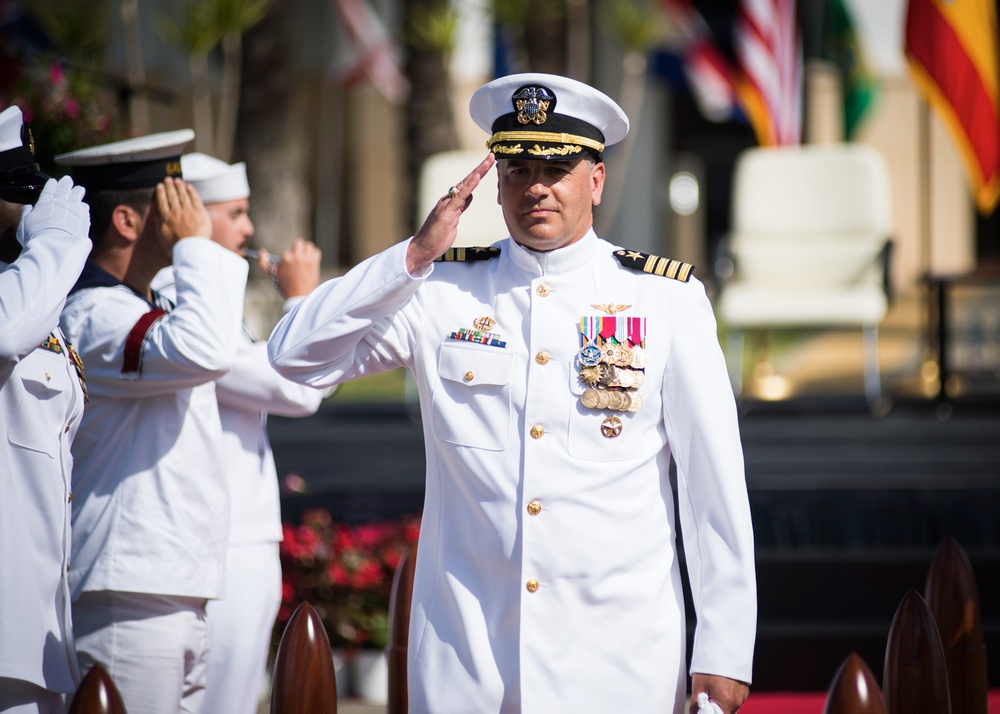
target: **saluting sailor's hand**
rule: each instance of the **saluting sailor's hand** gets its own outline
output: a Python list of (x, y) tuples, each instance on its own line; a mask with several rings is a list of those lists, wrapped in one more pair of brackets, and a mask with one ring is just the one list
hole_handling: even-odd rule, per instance
[(81, 186), (74, 186), (72, 179), (66, 175), (58, 180), (52, 178), (48, 179), (34, 205), (23, 206), (20, 222), (17, 227), (16, 238), (21, 245), (26, 245), (34, 236), (50, 230), (58, 230), (89, 241), (90, 214), (88, 205), (83, 200), (85, 189)]
[(172, 247), (179, 240), (194, 236), (212, 238), (212, 220), (195, 188), (180, 179), (168, 177), (156, 187), (156, 204), (160, 221), (160, 232), (167, 245)]
[(406, 268), (412, 275), (448, 250), (456, 239), (460, 215), (471, 205), (473, 191), (496, 161), (492, 152), (464, 179), (449, 190), (447, 194), (438, 201), (410, 243), (406, 258)]

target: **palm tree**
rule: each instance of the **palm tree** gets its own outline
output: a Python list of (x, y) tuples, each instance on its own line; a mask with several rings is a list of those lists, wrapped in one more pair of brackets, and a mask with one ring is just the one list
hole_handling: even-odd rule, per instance
[(293, 34), (288, 11), (274, 3), (259, 22), (243, 35), (241, 83), (235, 143), (239, 157), (246, 162), (249, 182), (252, 188), (253, 214), (259, 243), (273, 252), (284, 251), (295, 237), (311, 235), (309, 209), (312, 200), (307, 171), (307, 133), (299, 129), (302, 111), (296, 100), (296, 75), (292, 53)]
[[(192, 84), (192, 107), (196, 149), (227, 161), (232, 157), (239, 102), (243, 34), (259, 22), (267, 12), (270, 0), (188, 0), (178, 13), (179, 21), (165, 13), (160, 16), (160, 33), (170, 42), (183, 50), (187, 55)], [(218, 124), (213, 121), (212, 96), (209, 78), (209, 55), (222, 42), (222, 80)]]
[(137, 135), (147, 134), (150, 130), (150, 118), (148, 97), (143, 89), (146, 83), (145, 67), (142, 49), (139, 15), (138, 0), (121, 0), (120, 7), (123, 27), (126, 76), (126, 83), (128, 88), (129, 122), (133, 133)]
[(215, 156), (229, 162), (234, 149), (241, 80), (243, 34), (262, 20), (267, 12), (270, 0), (212, 0), (214, 19), (217, 31), (221, 36), (223, 60), (218, 126), (215, 136)]
[(415, 192), (421, 167), (426, 159), (433, 154), (458, 148), (456, 125), (451, 106), (451, 84), (448, 68), (449, 59), (455, 47), (458, 17), (448, 0), (406, 0), (404, 4), (403, 24), (408, 30), (405, 37), (406, 55), (406, 74), (411, 88), (405, 109), (408, 156), (406, 194), (403, 199), (404, 209), (407, 224), (414, 220), (415, 213)]

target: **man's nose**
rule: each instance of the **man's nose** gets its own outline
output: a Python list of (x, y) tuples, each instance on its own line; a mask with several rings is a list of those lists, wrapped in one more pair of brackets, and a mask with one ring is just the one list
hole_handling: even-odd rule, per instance
[(538, 197), (547, 194), (548, 190), (548, 186), (544, 182), (541, 176), (532, 176), (529, 182), (526, 190), (526, 194), (533, 197)]

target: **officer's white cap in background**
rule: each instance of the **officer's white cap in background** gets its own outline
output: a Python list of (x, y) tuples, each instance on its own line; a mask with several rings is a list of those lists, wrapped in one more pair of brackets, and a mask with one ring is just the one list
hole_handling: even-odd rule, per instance
[(189, 153), (181, 157), (184, 180), (195, 187), (205, 204), (216, 203), (248, 198), (250, 194), (245, 163), (230, 164), (202, 153)]
[(21, 109), (16, 106), (11, 106), (0, 112), (0, 199), (21, 204), (31, 203), (35, 201), (48, 178), (46, 174), (42, 173), (34, 155), (34, 144), (29, 130), (24, 123)]
[(621, 141), (629, 131), (629, 120), (621, 108), (608, 96), (584, 83), (562, 76), (538, 73), (524, 73), (497, 78), (476, 91), (470, 101), (470, 115), (478, 126), (492, 135), (486, 144), (499, 160), (507, 158), (553, 160), (571, 160), (590, 152), (600, 160), (605, 147)]
[(54, 158), (58, 164), (70, 167), (74, 182), (91, 190), (120, 189), (152, 187), (167, 177), (183, 178), (180, 159), (184, 146), (194, 138), (195, 134), (190, 128), (176, 131), (165, 132), (109, 143), (59, 155)]

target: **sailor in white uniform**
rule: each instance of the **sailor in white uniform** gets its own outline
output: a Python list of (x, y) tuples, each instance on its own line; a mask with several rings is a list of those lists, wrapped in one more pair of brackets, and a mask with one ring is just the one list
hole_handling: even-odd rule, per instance
[[(267, 413), (297, 418), (314, 414), (329, 390), (319, 390), (288, 381), (274, 371), (267, 358), (266, 341), (258, 340), (245, 325), (232, 370), (215, 382), (223, 433), (219, 447), (225, 464), (230, 505), (230, 526), (224, 598), (208, 602), (211, 639), (206, 690), (202, 711), (253, 714), (257, 712), (272, 630), (281, 600), (281, 573), (278, 549), (282, 534), (277, 474), (266, 428)], [(180, 158), (185, 181), (198, 191), (213, 221), (212, 241), (239, 255), (244, 255), (255, 228), (249, 216), (249, 192), (245, 163), (232, 165), (198, 152)], [(283, 296), (286, 312), (319, 284), (321, 252), (314, 244), (299, 239), (276, 261), (262, 249), (256, 261), (265, 272), (272, 274)], [(168, 268), (159, 272), (151, 285), (161, 295), (174, 300), (176, 291), (174, 272)]]
[[(86, 189), (92, 215), (93, 252), (62, 313), (60, 323), (86, 363), (91, 397), (74, 444), (73, 552), (69, 575), (77, 649), (83, 673), (99, 661), (114, 679), (130, 714), (198, 712), (203, 699), (209, 638), (206, 602), (223, 595), (224, 562), (228, 535), (228, 491), (221, 444), (222, 432), (214, 382), (232, 368), (239, 343), (247, 263), (211, 240), (211, 220), (196, 191), (181, 180), (180, 154), (194, 132), (182, 130), (117, 142), (56, 157)], [(176, 305), (151, 291), (150, 282), (157, 271), (172, 264), (176, 278)]]
[(84, 192), (67, 177), (57, 182), (40, 172), (20, 109), (12, 106), (0, 113), (0, 491), (0, 711), (33, 714), (62, 712), (62, 695), (73, 691), (80, 680), (73, 643), (66, 573), (70, 558), (71, 445), (79, 425), (86, 395), (82, 367), (75, 352), (58, 327), (58, 318), (67, 294), (80, 273), (90, 251), (88, 206), (82, 201)]
[[(601, 153), (627, 133), (628, 120), (615, 102), (589, 86), (556, 75), (524, 74), (498, 79), (477, 90), (469, 105), (474, 121), (490, 134), (488, 158), (439, 202), (417, 234), (322, 285), (279, 322), (268, 344), (273, 365), (285, 377), (320, 387), (403, 365), (412, 371), (419, 390), (427, 456), (425, 497), (409, 631), (408, 693), (410, 712), (677, 712), (684, 708), (686, 629), (676, 538), (681, 529), (697, 621), (690, 664), (693, 713), (703, 692), (727, 714), (736, 711), (749, 693), (756, 614), (753, 539), (736, 411), (709, 301), (689, 264), (623, 248), (594, 234), (592, 210), (601, 200), (606, 170)], [(486, 248), (452, 248), (460, 215), (496, 157), (498, 197), (511, 237)], [(676, 500), (667, 475), (671, 459), (677, 466)]]

